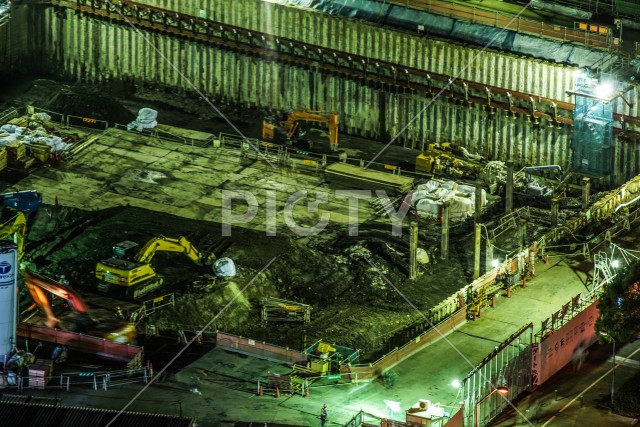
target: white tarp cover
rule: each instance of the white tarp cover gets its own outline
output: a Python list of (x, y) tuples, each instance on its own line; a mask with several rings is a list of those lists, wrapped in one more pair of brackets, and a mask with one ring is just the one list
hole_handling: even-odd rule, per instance
[(155, 128), (158, 124), (157, 120), (158, 112), (150, 108), (145, 108), (139, 109), (138, 117), (132, 122), (127, 125), (127, 129), (129, 130), (136, 129), (139, 133), (144, 129), (150, 129)]
[[(49, 133), (36, 121), (31, 121), (28, 128), (11, 124), (7, 124), (0, 126), (0, 148), (14, 141), (18, 141), (29, 146), (36, 143), (43, 143), (49, 146), (53, 152), (66, 150), (71, 145), (66, 143), (59, 137)], [(39, 113), (32, 116), (32, 120), (49, 120), (51, 117), (43, 113)]]
[(224, 257), (215, 261), (213, 266), (216, 276), (221, 277), (232, 277), (236, 275), (236, 268), (235, 264), (231, 258)]
[[(412, 205), (416, 210), (419, 216), (424, 217), (440, 218), (442, 211), (442, 205), (446, 202), (450, 203), (449, 219), (453, 221), (459, 221), (464, 219), (473, 215), (475, 211), (475, 187), (468, 185), (460, 185), (454, 190), (456, 183), (453, 181), (443, 181), (431, 180), (426, 183), (419, 185), (412, 194)], [(486, 192), (482, 189), (482, 205), (486, 205)]]

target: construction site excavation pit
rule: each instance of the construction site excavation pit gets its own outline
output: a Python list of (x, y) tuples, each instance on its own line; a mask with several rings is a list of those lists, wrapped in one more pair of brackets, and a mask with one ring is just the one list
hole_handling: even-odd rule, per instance
[[(175, 305), (158, 310), (149, 321), (160, 331), (198, 331), (212, 319), (217, 318), (210, 328), (300, 350), (320, 340), (359, 350), (360, 361), (374, 360), (429, 328), (429, 310), (468, 284), (473, 276), (473, 225), (468, 221), (452, 226), (449, 251), (445, 260), (440, 252), (441, 224), (434, 220), (418, 220), (420, 257), (416, 279), (409, 280), (409, 216), (397, 236), (387, 214), (376, 210), (370, 199), (359, 203), (357, 236), (351, 231), (348, 199), (336, 197), (337, 187), (327, 183), (322, 173), (278, 167), (210, 146), (201, 147), (157, 138), (148, 134), (110, 128), (106, 130), (80, 129), (96, 139), (78, 154), (59, 163), (37, 167), (16, 183), (7, 178), (6, 188), (37, 188), (44, 196), (45, 206), (31, 219), (25, 260), (53, 278), (65, 274), (89, 302), (101, 305), (95, 274), (96, 263), (111, 256), (113, 245), (126, 240), (142, 246), (154, 237), (186, 238), (198, 251), (232, 259), (238, 269), (235, 277), (217, 278), (209, 266), (196, 266), (186, 257), (170, 252), (158, 252), (152, 262), (165, 284), (146, 298), (175, 293)], [(134, 119), (140, 108), (149, 107), (158, 111), (158, 122), (177, 130), (187, 125), (214, 137), (230, 130), (224, 120), (212, 120), (205, 105), (174, 93), (168, 99), (162, 90), (142, 87), (123, 92), (121, 84), (97, 89), (86, 85), (34, 80), (28, 89), (10, 100), (3, 97), (3, 107), (34, 105), (43, 110), (68, 115), (89, 113), (111, 124)], [(328, 194), (328, 202), (320, 207), (331, 216), (327, 226), (319, 233), (304, 237), (287, 226), (283, 211), (289, 197), (298, 191)], [(251, 192), (260, 208), (252, 221), (227, 227), (221, 225), (223, 197), (240, 192)], [(261, 321), (261, 301), (268, 297), (307, 305), (311, 308), (309, 322)], [(339, 146), (351, 156), (371, 157), (382, 147), (382, 143), (342, 134)], [(255, 112), (236, 107), (223, 111), (248, 136), (257, 136), (260, 124)], [(300, 227), (311, 227), (321, 220), (302, 203), (293, 207), (293, 216)], [(277, 233), (267, 232), (266, 197), (275, 194)], [(410, 161), (415, 152), (393, 145), (384, 154), (389, 162)], [(328, 145), (325, 130), (312, 128), (308, 133), (312, 146)], [(508, 235), (496, 246), (512, 251), (519, 243)], [(239, 216), (248, 210), (246, 200), (233, 203), (232, 214)], [(546, 227), (532, 219), (528, 230), (532, 239)], [(237, 295), (252, 280), (251, 285)]]

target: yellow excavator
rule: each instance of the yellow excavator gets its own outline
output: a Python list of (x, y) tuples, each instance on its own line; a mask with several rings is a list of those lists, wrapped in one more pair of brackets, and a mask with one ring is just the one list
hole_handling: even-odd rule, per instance
[(438, 175), (444, 175), (456, 178), (462, 178), (475, 179), (482, 171), (485, 163), (480, 155), (469, 153), (464, 147), (457, 146), (451, 143), (446, 142), (441, 144), (429, 144), (428, 149), (416, 157), (415, 166), (416, 170)]
[(199, 265), (210, 265), (215, 257), (211, 255), (203, 255), (184, 237), (177, 238), (157, 237), (150, 239), (131, 259), (129, 255), (133, 249), (138, 246), (135, 242), (127, 241), (120, 242), (113, 247), (114, 256), (108, 259), (99, 262), (96, 267), (95, 275), (98, 280), (98, 290), (105, 292), (110, 292), (117, 289), (124, 290), (126, 296), (136, 299), (158, 288), (163, 285), (163, 277), (158, 275), (151, 264), (153, 258), (157, 251), (177, 252), (182, 253), (195, 263)]
[(18, 260), (20, 261), (24, 254), (24, 249), (27, 232), (27, 221), (26, 217), (22, 212), (18, 211), (13, 217), (6, 222), (0, 225), (0, 240), (4, 240), (11, 237), (18, 248)]
[[(330, 147), (332, 151), (338, 150), (338, 115), (334, 113), (310, 110), (299, 110), (288, 114), (283, 120), (279, 121), (272, 118), (265, 118), (263, 121), (262, 137), (264, 141), (287, 145), (298, 145), (302, 132), (299, 125), (301, 121), (319, 122), (327, 124), (329, 131)], [(299, 147), (303, 149), (308, 147)]]

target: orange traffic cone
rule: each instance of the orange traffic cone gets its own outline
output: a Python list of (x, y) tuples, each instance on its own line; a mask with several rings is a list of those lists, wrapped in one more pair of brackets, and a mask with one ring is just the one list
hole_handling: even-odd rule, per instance
[(259, 386), (259, 396), (262, 397), (263, 395), (263, 388), (261, 384)]
[(276, 389), (276, 398), (280, 398), (280, 391), (278, 386)]

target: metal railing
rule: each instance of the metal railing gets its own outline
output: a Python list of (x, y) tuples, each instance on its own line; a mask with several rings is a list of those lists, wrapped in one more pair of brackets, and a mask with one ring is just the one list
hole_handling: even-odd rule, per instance
[(390, 2), (444, 16), (477, 24), (499, 28), (550, 39), (582, 44), (592, 48), (610, 50), (617, 50), (619, 46), (614, 44), (610, 32), (603, 34), (578, 28), (574, 29), (554, 24), (546, 24), (541, 21), (534, 21), (514, 15), (480, 9), (475, 7), (456, 4), (438, 0), (391, 0)]
[(89, 386), (95, 391), (100, 390), (106, 391), (111, 386), (142, 382), (146, 384), (150, 378), (150, 373), (147, 367), (112, 371), (101, 371), (71, 372), (61, 373), (57, 375), (37, 378), (37, 383), (31, 384), (29, 376), (16, 376), (16, 384), (12, 385), (6, 385), (5, 388), (14, 390), (21, 392), (25, 389), (62, 389), (66, 391), (70, 391), (72, 387)]

